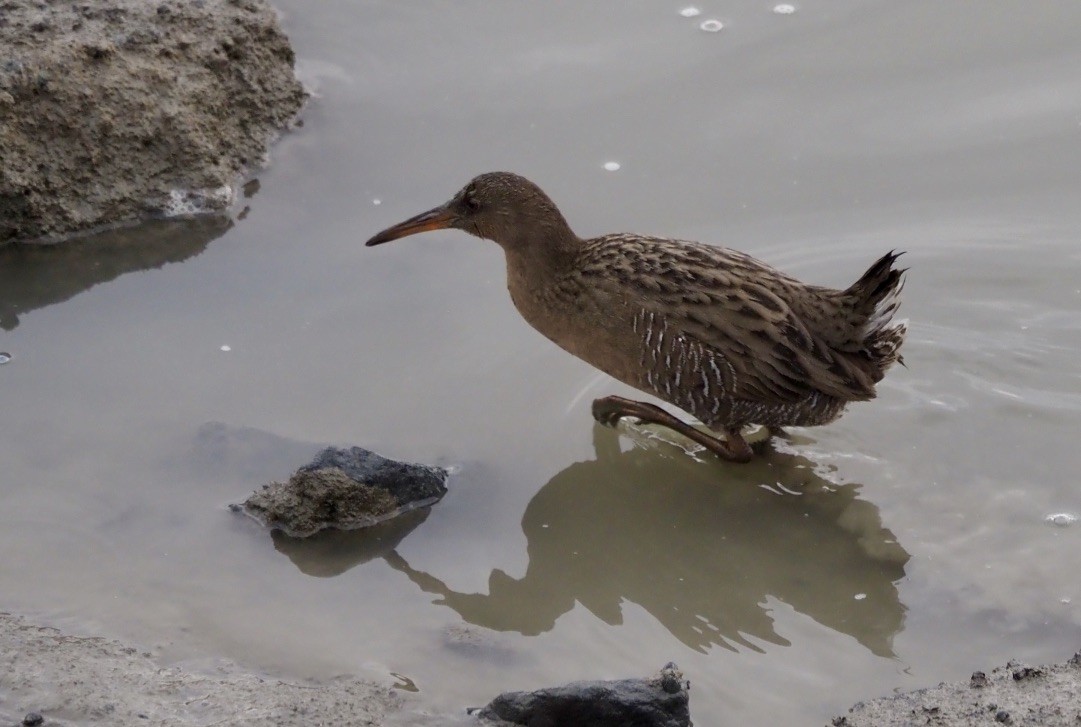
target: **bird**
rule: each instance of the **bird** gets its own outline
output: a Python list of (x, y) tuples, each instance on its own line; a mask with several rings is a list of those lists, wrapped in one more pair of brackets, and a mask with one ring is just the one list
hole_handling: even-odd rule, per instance
[(575, 234), (555, 203), (532, 181), (511, 172), (488, 172), (474, 178), (445, 203), (381, 231), (365, 242), (369, 247), (430, 230), (453, 229), (496, 242), (505, 252), (508, 290), (514, 306), (532, 327), (568, 352), (618, 380), (686, 412), (708, 429), (708, 433), (655, 404), (612, 395), (594, 400), (591, 413), (601, 424), (612, 425), (624, 417), (673, 429), (728, 462), (747, 463), (755, 455), (743, 433), (751, 424), (766, 428), (767, 438), (789, 426), (825, 425), (839, 418), (849, 403), (874, 399), (878, 383), (894, 363), (904, 363), (900, 352), (908, 322), (894, 319), (907, 271), (894, 265), (902, 253), (890, 251), (873, 263), (855, 283), (843, 290), (806, 284), (745, 253), (722, 246), (630, 233), (615, 233), (584, 239)]

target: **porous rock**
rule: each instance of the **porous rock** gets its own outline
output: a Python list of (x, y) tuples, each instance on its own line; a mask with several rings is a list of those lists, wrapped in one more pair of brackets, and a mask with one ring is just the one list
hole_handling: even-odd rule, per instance
[(50, 241), (97, 229), (159, 216), (221, 211), (231, 204), (238, 174), (264, 160), (269, 140), (293, 122), (307, 95), (294, 75), (294, 54), (267, 0), (83, 0), (76, 2), (0, 1), (0, 244), (20, 240)]
[(531, 692), (509, 692), (500, 695), (477, 713), (480, 718), (497, 724), (528, 725), (532, 727), (561, 727), (569, 725), (588, 725), (595, 727), (688, 727), (691, 723), (689, 715), (689, 685), (675, 664), (669, 663), (657, 674), (650, 678), (607, 681), (583, 681)]
[(306, 537), (328, 528), (347, 530), (371, 526), (415, 509), (433, 504), (446, 493), (447, 471), (437, 467), (393, 461), (359, 447), (349, 449), (329, 448), (324, 450), (310, 463), (302, 467), (285, 482), (272, 483), (255, 492), (237, 508), (269, 527), (280, 530), (293, 537)]

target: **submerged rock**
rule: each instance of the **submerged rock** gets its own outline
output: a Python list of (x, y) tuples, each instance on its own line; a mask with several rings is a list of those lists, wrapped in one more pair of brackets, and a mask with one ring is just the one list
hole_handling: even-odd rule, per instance
[(54, 240), (95, 229), (149, 218), (221, 211), (231, 204), (238, 174), (263, 162), (269, 140), (292, 122), (307, 96), (293, 71), (294, 54), (267, 0), (84, 0), (77, 2), (0, 1), (0, 209), (0, 243), (23, 240)]
[(510, 692), (500, 695), (476, 714), (482, 719), (532, 727), (559, 727), (567, 725), (588, 725), (592, 727), (688, 727), (691, 723), (689, 715), (689, 685), (675, 664), (669, 663), (656, 675), (647, 679), (630, 679), (611, 681), (584, 681), (531, 692)]
[(255, 492), (241, 505), (235, 507), (267, 526), (279, 530), (292, 537), (303, 538), (328, 528), (347, 530), (371, 526), (415, 509), (433, 504), (445, 495), (448, 472), (442, 468), (393, 461), (359, 447), (349, 449), (327, 448), (310, 463), (301, 468), (286, 482), (272, 483)]

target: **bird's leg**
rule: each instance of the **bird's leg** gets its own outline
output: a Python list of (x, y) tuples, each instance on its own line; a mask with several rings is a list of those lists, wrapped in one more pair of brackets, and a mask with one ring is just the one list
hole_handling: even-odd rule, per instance
[(594, 401), (592, 407), (593, 416), (600, 423), (611, 426), (623, 417), (634, 417), (641, 423), (661, 425), (673, 430), (699, 444), (723, 459), (730, 461), (742, 463), (749, 461), (752, 457), (752, 451), (738, 429), (725, 429), (725, 441), (709, 435), (679, 419), (656, 405), (632, 400), (617, 396), (608, 396)]

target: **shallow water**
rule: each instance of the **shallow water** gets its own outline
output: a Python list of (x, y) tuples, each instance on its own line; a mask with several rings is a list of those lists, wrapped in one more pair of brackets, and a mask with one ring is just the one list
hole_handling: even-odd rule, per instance
[[(693, 19), (679, 15), (687, 3), (595, 2), (568, 11), (544, 4), (280, 2), (306, 81), (317, 91), (300, 128), (277, 144), (241, 219), (147, 227), (58, 248), (0, 250), (0, 349), (14, 358), (0, 369), (1, 605), (90, 631), (151, 643), (170, 661), (220, 653), (261, 669), (320, 678), (355, 672), (419, 690), (422, 703), (447, 710), (482, 703), (501, 690), (648, 673), (674, 659), (692, 680), (692, 714), (699, 724), (819, 724), (859, 699), (958, 677), (1012, 658), (1062, 660), (1081, 645), (1080, 526), (1046, 523), (1049, 513), (1080, 513), (1081, 291), (1081, 72), (1081, 6), (1063, 3), (810, 2), (783, 16), (769, 3), (707, 6)], [(650, 431), (594, 427), (590, 399), (629, 391), (555, 348), (518, 318), (507, 297), (499, 248), (456, 232), (434, 233), (370, 250), (361, 245), (375, 231), (444, 200), (475, 173), (504, 167), (540, 182), (583, 236), (626, 229), (731, 244), (812, 282), (844, 287), (889, 248), (908, 250), (906, 369), (892, 370), (874, 403), (857, 405), (832, 426), (798, 431), (764, 460), (742, 468), (690, 456)], [(352, 532), (301, 544), (270, 536), (224, 508), (329, 444), (360, 444), (390, 456), (458, 467), (447, 499), (378, 542)], [(725, 24), (717, 34), (698, 29), (710, 17)]]

